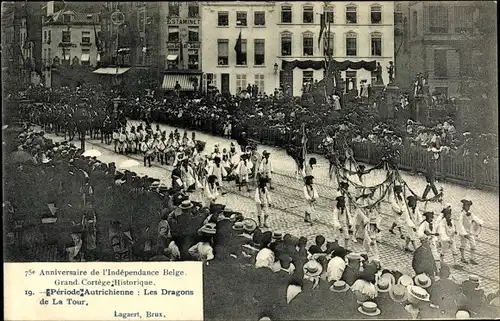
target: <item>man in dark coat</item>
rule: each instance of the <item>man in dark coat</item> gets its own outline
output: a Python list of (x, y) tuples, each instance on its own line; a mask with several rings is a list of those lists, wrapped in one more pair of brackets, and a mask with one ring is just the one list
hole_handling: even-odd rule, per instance
[(435, 273), (437, 273), (437, 266), (433, 256), (428, 238), (424, 237), (425, 238), (421, 238), (421, 245), (416, 249), (414, 253), (412, 262), (412, 266), (414, 270), (417, 275), (423, 273), (425, 273), (430, 278), (433, 283), (435, 279)]
[(239, 145), (241, 149), (241, 152), (244, 153), (246, 152), (246, 148), (249, 144), (248, 138), (246, 134), (246, 132), (242, 132), (240, 136), (237, 140), (237, 142)]
[(440, 269), (439, 274), (440, 279), (433, 283), (429, 289), (430, 298), (433, 305), (439, 306), (442, 313), (442, 317), (449, 318), (454, 318), (456, 310), (455, 296), (459, 293), (459, 285), (451, 280), (449, 279), (450, 275), (450, 268), (446, 265), (442, 265)]
[(342, 275), (341, 280), (345, 281), (349, 286), (352, 286), (357, 279), (360, 277), (361, 255), (353, 254), (352, 253), (347, 256), (348, 262)]

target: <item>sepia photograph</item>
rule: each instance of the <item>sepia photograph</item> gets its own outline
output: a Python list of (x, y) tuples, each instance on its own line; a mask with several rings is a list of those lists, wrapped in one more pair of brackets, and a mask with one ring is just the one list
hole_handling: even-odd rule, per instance
[(213, 320), (496, 319), (500, 315), (497, 1), (77, 1), (1, 1), (3, 241), (5, 279), (10, 279), (7, 293), (6, 320), (194, 320)]

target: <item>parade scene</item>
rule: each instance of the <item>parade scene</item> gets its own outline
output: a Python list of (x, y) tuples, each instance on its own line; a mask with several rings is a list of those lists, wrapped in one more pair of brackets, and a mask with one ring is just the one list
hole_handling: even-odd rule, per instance
[[(146, 262), (199, 261), (203, 263), (204, 312), (206, 320), (448, 319), (497, 318), (500, 312), (499, 277), (499, 179), (496, 69), (487, 68), (487, 59), (498, 59), (485, 43), (496, 20), (493, 2), (421, 2), (423, 9), (410, 2), (297, 2), (292, 5), (279, 2), (158, 2), (157, 7), (121, 2), (88, 3), (51, 1), (2, 5), (2, 18), (20, 19), (20, 39), (31, 39), (28, 46), (2, 42), (2, 49), (16, 59), (2, 59), (3, 88), (2, 117), (4, 258), (8, 262)], [(414, 44), (405, 34), (415, 37), (417, 10), (428, 15), (429, 33), (446, 33), (437, 28), (451, 28), (464, 39), (450, 44)], [(444, 46), (456, 46), (460, 59), (440, 59)], [(433, 59), (417, 66), (413, 63), (419, 50), (433, 52)], [(281, 38), (266, 38), (262, 31), (276, 27)], [(380, 31), (363, 35), (363, 21)], [(451, 12), (449, 27), (436, 12)], [(56, 43), (53, 50), (47, 41), (51, 30)], [(292, 21), (300, 22), (305, 28), (295, 30)], [(72, 33), (72, 22), (84, 27)], [(476, 55), (467, 47), (482, 48)], [(346, 19), (349, 29), (339, 29)], [(461, 15), (473, 12), (469, 21)], [(2, 34), (9, 28), (2, 23)], [(455, 69), (461, 74), (454, 80)]]

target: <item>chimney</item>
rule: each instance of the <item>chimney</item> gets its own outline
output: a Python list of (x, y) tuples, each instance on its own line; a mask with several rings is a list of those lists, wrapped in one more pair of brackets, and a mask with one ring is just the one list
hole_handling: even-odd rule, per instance
[(46, 16), (48, 17), (54, 14), (54, 1), (48, 1), (47, 4), (47, 8), (46, 6), (47, 12)]

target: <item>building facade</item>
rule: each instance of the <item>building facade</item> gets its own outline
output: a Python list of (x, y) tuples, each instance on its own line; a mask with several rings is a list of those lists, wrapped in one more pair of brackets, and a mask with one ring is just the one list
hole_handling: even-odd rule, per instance
[[(389, 81), (387, 70), (390, 61), (394, 61), (394, 11), (393, 2), (315, 2), (273, 2), (239, 2), (206, 2), (202, 9), (204, 37), (202, 41), (203, 51), (217, 53), (217, 57), (213, 55), (205, 55), (203, 59), (203, 71), (214, 78), (218, 89), (234, 94), (243, 88), (242, 84), (255, 84), (265, 92), (270, 93), (280, 86), (290, 88), (294, 96), (300, 96), (304, 83), (324, 79), (325, 69), (320, 63), (325, 60), (327, 48), (332, 57), (338, 62), (349, 61), (353, 62), (374, 61), (381, 64), (384, 83)], [(363, 69), (348, 69), (342, 71), (342, 78), (351, 80), (354, 87), (358, 88), (362, 78), (372, 82), (372, 71)], [(246, 66), (236, 60), (235, 44), (240, 31), (242, 32), (243, 48), (248, 59)], [(320, 14), (324, 14), (328, 26), (323, 32), (322, 41), (318, 41), (320, 30)], [(295, 62), (293, 70), (282, 70), (283, 62)], [(256, 60), (259, 55), (263, 55), (264, 63)], [(213, 39), (214, 33), (219, 38)]]
[(178, 83), (182, 91), (197, 91), (201, 89), (202, 48), (201, 44), (202, 36), (202, 26), (199, 2), (195, 1), (179, 2), (177, 1), (159, 2), (159, 64), (163, 71), (164, 75), (161, 88), (167, 91), (173, 90), (177, 83)]
[[(280, 62), (278, 58), (279, 39), (275, 29), (278, 21), (275, 2), (232, 1), (230, 2), (208, 2), (202, 6), (202, 23), (203, 35), (201, 43), (204, 54), (202, 60), (203, 70), (207, 84), (215, 87), (222, 93), (228, 93), (235, 94), (251, 85), (257, 85), (260, 93), (273, 93), (275, 89), (279, 87), (279, 78), (278, 67)], [(238, 58), (235, 47), (241, 33), (241, 53)]]
[(42, 36), (42, 59), (44, 70), (45, 85), (49, 87), (52, 85), (52, 79), (54, 70), (63, 69), (70, 66), (86, 66), (90, 67), (95, 66), (100, 58), (96, 43), (96, 35), (100, 30), (99, 18), (98, 14), (75, 12), (77, 11), (62, 9), (56, 12), (51, 11), (54, 8), (49, 5), (43, 19), (41, 32)]
[(454, 2), (432, 1), (403, 1), (396, 2), (396, 6), (401, 13), (403, 22), (401, 26), (401, 33), (397, 36), (402, 48), (396, 60), (396, 75), (398, 83), (402, 88), (410, 88), (417, 74), (421, 73), (427, 75), (430, 93), (439, 93), (449, 97), (458, 96), (464, 83), (470, 77), (471, 67), (478, 61), (480, 48), (468, 47), (469, 39), (474, 33), (474, 25), (478, 18), (478, 11), (475, 5), (475, 1), (458, 1)]
[(21, 74), (18, 71), (24, 69), (24, 63), (22, 57), (21, 24), (22, 11), (17, 2), (10, 2), (2, 2), (1, 40), (2, 50), (2, 80), (4, 87), (9, 89), (19, 88), (22, 82)]

